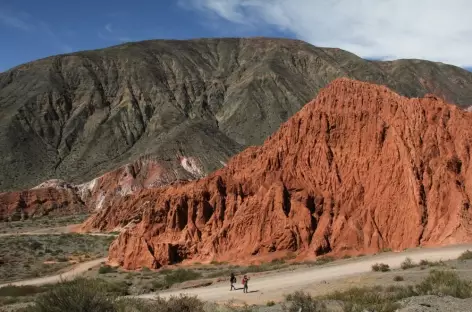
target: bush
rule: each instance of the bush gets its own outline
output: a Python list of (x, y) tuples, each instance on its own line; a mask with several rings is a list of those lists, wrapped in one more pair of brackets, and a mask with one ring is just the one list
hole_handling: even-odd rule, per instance
[(434, 262), (427, 260), (422, 259), (424, 260), (421, 260), (419, 264), (422, 266), (445, 266), (445, 263), (442, 261), (438, 261)]
[(171, 287), (174, 284), (181, 283), (186, 281), (193, 280), (201, 278), (201, 273), (191, 270), (182, 269), (178, 269), (169, 272), (165, 274), (164, 279), (165, 284), (167, 288)]
[(0, 297), (13, 297), (28, 296), (40, 293), (47, 291), (47, 287), (37, 286), (6, 286), (1, 288), (0, 289)]
[(116, 272), (116, 269), (108, 265), (104, 265), (100, 267), (98, 271), (99, 274), (105, 274), (112, 273)]
[(39, 296), (34, 302), (35, 304), (27, 309), (27, 311), (34, 312), (61, 312), (65, 311), (72, 312), (114, 312), (113, 298), (107, 295), (102, 289), (100, 283), (96, 283), (92, 281), (84, 279), (78, 279), (70, 282), (63, 282), (57, 285), (45, 294)]
[(118, 300), (115, 305), (115, 312), (153, 312), (157, 311), (162, 312), (204, 312), (204, 302), (195, 297), (188, 296), (184, 295), (181, 295), (177, 297), (172, 297), (167, 300), (158, 297), (152, 302), (143, 301), (134, 299)]
[(285, 298), (286, 303), (283, 304), (283, 310), (287, 312), (296, 312), (300, 311), (307, 312), (321, 312), (325, 310), (324, 304), (314, 298), (310, 295), (300, 291), (295, 292), (295, 293), (287, 295)]
[(329, 256), (324, 256), (322, 257), (321, 257), (317, 259), (316, 260), (315, 264), (317, 265), (321, 265), (331, 262), (335, 260), (333, 257)]
[(270, 307), (270, 306), (274, 306), (276, 303), (273, 301), (269, 301), (265, 304)]
[(458, 298), (468, 298), (472, 297), (472, 282), (460, 279), (458, 275), (454, 272), (448, 271), (432, 271), (427, 278), (416, 287), (418, 293), (424, 295), (447, 295)]
[(390, 271), (389, 265), (382, 263), (377, 263), (373, 265), (372, 266), (372, 271), (379, 272), (385, 272)]
[(416, 267), (417, 265), (417, 264), (413, 262), (411, 258), (407, 258), (401, 263), (401, 267), (404, 271), (405, 270)]
[(402, 276), (398, 275), (394, 277), (393, 280), (396, 281), (404, 281), (404, 278)]
[(460, 255), (458, 259), (461, 260), (468, 260), (472, 259), (472, 251), (468, 250), (466, 251)]
[(412, 286), (400, 287), (402, 286), (392, 286), (387, 288), (381, 287), (376, 287), (352, 288), (346, 291), (341, 292), (337, 291), (324, 297), (324, 299), (331, 300), (336, 300), (344, 302), (345, 306), (344, 311), (349, 312), (377, 311), (380, 312), (394, 312), (400, 307), (396, 302), (404, 298), (416, 295)]

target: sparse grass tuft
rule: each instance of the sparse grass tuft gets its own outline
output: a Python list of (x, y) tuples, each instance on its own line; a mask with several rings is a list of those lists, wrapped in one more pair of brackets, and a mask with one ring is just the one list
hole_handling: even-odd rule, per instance
[(201, 273), (192, 270), (182, 269), (176, 269), (178, 270), (173, 270), (165, 274), (164, 279), (164, 284), (165, 288), (169, 288), (173, 285), (179, 283), (186, 282), (184, 281), (194, 280), (198, 279), (202, 277)]
[(428, 277), (424, 281), (417, 285), (417, 289), (418, 293), (426, 295), (447, 295), (458, 298), (468, 298), (472, 297), (472, 282), (460, 279), (456, 272), (449, 271), (431, 271)]
[(48, 290), (48, 288), (41, 286), (6, 286), (1, 288), (0, 289), (0, 297), (14, 297), (29, 296), (44, 292)]
[(204, 302), (195, 297), (188, 296), (184, 295), (181, 295), (177, 297), (174, 296), (166, 300), (162, 298), (158, 297), (150, 302), (137, 299), (132, 299), (120, 300), (115, 303), (115, 310), (112, 312), (157, 312), (155, 311), (164, 312), (204, 312)]
[(267, 304), (265, 305), (270, 307), (275, 305), (276, 303), (273, 301), (269, 301), (266, 303)]
[(285, 297), (285, 302), (283, 306), (284, 311), (289, 312), (296, 312), (300, 311), (313, 312), (323, 312), (326, 308), (322, 302), (308, 294), (301, 291), (297, 291), (296, 293), (290, 294)]
[(389, 265), (382, 263), (377, 263), (373, 265), (372, 266), (372, 271), (377, 272), (385, 272), (390, 271)]
[(91, 311), (110, 312), (114, 312), (113, 297), (112, 293), (107, 293), (104, 283), (98, 280), (76, 279), (76, 280), (60, 283), (51, 288), (48, 292), (40, 296), (34, 301), (34, 305), (27, 309), (28, 312), (60, 312), (64, 311), (73, 312)]
[(472, 259), (472, 251), (468, 250), (466, 251), (459, 256), (458, 260), (468, 260)]
[(104, 265), (100, 267), (98, 271), (99, 274), (103, 274), (114, 273), (116, 272), (116, 268), (112, 267), (108, 265)]
[(413, 262), (411, 258), (406, 258), (401, 264), (401, 269), (405, 270), (416, 267), (418, 265), (414, 262)]
[(436, 266), (445, 266), (446, 264), (442, 261), (431, 261), (423, 259), (423, 260), (420, 261), (419, 265), (423, 266), (427, 266), (431, 267)]

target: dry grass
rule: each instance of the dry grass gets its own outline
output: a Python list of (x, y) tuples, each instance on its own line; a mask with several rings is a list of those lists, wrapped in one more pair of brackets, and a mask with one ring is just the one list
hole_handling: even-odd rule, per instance
[(113, 237), (93, 236), (74, 234), (63, 234), (61, 235), (14, 236), (1, 237), (0, 242), (0, 283), (23, 279), (43, 276), (55, 273), (64, 268), (71, 265), (73, 261), (82, 262), (106, 256), (108, 249)]
[(390, 271), (389, 265), (382, 263), (377, 263), (373, 265), (372, 266), (372, 271), (377, 272), (385, 272)]
[(466, 251), (459, 256), (458, 260), (468, 260), (472, 259), (472, 251), (468, 250)]

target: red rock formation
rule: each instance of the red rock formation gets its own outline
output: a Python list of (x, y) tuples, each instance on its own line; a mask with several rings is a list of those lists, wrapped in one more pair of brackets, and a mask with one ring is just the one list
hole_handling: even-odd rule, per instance
[(83, 213), (87, 211), (84, 203), (76, 193), (74, 189), (66, 187), (62, 188), (58, 187), (42, 187), (40, 188), (17, 192), (0, 193), (0, 221), (25, 219), (38, 216), (51, 215), (65, 215)]
[(472, 114), (432, 97), (421, 99), (406, 99), (384, 87), (340, 78), (331, 84), (287, 122), (260, 147), (251, 147), (230, 160), (226, 167), (201, 180), (154, 190), (144, 190), (123, 198), (86, 221), (83, 230), (110, 230), (134, 221), (136, 225), (125, 230), (110, 247), (109, 262), (131, 270), (145, 266), (155, 267), (188, 259), (201, 261), (214, 259), (234, 261), (278, 251), (296, 251), (303, 255), (318, 255), (327, 253), (366, 252), (387, 248), (397, 250), (422, 245), (453, 244), (472, 240), (472, 210), (470, 206), (472, 182), (470, 149), (472, 145)]
[(105, 174), (87, 183), (76, 185), (60, 180), (49, 180), (29, 190), (14, 192), (0, 193), (0, 220), (16, 219), (42, 216), (47, 214), (54, 215), (62, 215), (98, 211), (103, 208), (111, 205), (120, 198), (134, 193), (139, 190), (167, 185), (171, 184), (182, 179), (194, 179), (201, 175), (198, 160), (188, 157), (180, 157), (175, 160), (175, 163), (144, 158)]

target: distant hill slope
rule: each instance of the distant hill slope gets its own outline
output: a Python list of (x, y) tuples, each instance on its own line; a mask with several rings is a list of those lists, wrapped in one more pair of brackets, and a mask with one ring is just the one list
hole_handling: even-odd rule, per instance
[(77, 183), (90, 180), (98, 175), (147, 155), (179, 165), (178, 157), (195, 157), (205, 174), (222, 166), (227, 159), (249, 145), (259, 144), (331, 81), (339, 77), (347, 77), (386, 85), (401, 94), (411, 97), (433, 93), (461, 106), (472, 104), (472, 73), (454, 66), (418, 60), (402, 60), (391, 62), (379, 62), (367, 61), (340, 49), (318, 48), (300, 41), (281, 39), (255, 38), (251, 39), (204, 39), (185, 41), (160, 40), (131, 43), (100, 50), (82, 52), (51, 57), (19, 66), (0, 75), (0, 191), (30, 187), (52, 178), (58, 178)]

